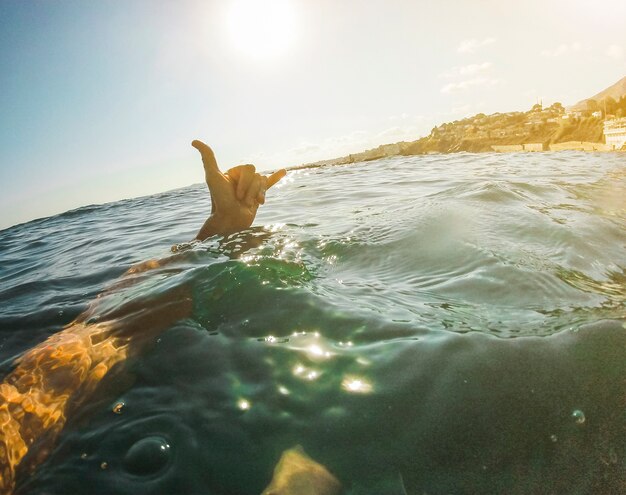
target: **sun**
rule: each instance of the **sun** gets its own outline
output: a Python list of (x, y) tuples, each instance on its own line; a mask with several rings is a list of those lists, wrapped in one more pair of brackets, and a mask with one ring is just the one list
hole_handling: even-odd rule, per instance
[(229, 8), (226, 13), (226, 26), (228, 35), (237, 51), (253, 59), (264, 59), (274, 58), (284, 54), (289, 49), (295, 39), (295, 14), (290, 0), (232, 0)]

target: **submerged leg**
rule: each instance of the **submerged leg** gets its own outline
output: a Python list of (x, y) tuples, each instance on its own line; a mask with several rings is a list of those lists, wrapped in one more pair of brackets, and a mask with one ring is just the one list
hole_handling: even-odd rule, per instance
[(340, 493), (341, 484), (326, 468), (309, 457), (299, 445), (284, 451), (275, 469), (271, 483), (262, 493), (262, 495), (336, 495)]

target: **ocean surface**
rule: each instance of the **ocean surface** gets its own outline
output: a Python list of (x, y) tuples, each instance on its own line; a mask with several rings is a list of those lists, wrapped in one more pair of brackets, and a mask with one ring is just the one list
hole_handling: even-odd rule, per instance
[[(129, 338), (146, 341), (107, 374), (89, 398), (81, 397), (46, 460), (31, 474), (20, 473), (18, 494), (259, 494), (267, 485), (282, 451), (297, 445), (336, 476), (351, 494), (626, 493), (626, 155), (565, 152), (528, 154), (455, 154), (394, 158), (358, 164), (293, 171), (270, 191), (252, 229), (227, 238), (189, 244), (211, 209), (205, 184), (140, 198), (82, 208), (0, 231), (0, 375), (11, 373), (16, 358), (75, 320), (102, 291), (109, 290), (107, 309), (92, 319), (102, 321), (138, 308), (150, 313), (170, 294), (184, 291), (194, 300), (190, 315), (157, 332), (135, 327)], [(165, 258), (168, 262), (144, 274), (138, 283), (113, 285), (136, 262)]]

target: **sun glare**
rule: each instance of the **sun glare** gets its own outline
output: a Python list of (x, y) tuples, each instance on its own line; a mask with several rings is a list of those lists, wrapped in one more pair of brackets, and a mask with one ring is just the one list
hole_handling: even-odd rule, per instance
[(287, 0), (232, 0), (230, 7), (227, 12), (226, 24), (229, 36), (235, 48), (240, 52), (254, 59), (265, 59), (278, 57), (286, 52), (293, 42), (295, 35), (295, 16), (291, 2)]

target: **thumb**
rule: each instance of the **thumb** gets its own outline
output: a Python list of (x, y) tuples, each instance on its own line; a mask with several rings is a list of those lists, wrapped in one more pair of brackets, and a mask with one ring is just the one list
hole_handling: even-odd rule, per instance
[(200, 152), (202, 159), (205, 171), (206, 174), (213, 173), (220, 173), (214, 154), (211, 148), (200, 140), (195, 140), (190, 144)]

